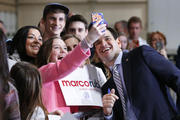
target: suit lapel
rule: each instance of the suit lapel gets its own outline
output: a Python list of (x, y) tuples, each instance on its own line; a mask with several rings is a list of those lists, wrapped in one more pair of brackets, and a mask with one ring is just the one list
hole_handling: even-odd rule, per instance
[[(130, 55), (126, 53), (127, 54), (123, 54), (122, 61), (122, 63), (123, 75), (126, 87), (129, 99), (131, 103), (132, 104), (133, 104), (132, 101), (131, 95), (132, 96), (133, 96), (132, 93), (133, 92), (135, 91), (132, 91), (132, 79), (133, 81), (132, 75), (132, 71), (131, 67), (132, 61), (131, 63)], [(140, 109), (139, 111), (138, 109), (134, 107), (134, 105), (132, 105), (133, 111), (134, 111), (137, 118), (137, 119), (141, 119), (139, 118), (141, 111), (140, 113)]]
[(126, 87), (128, 95), (131, 96), (132, 92), (131, 94), (131, 87), (132, 89), (131, 85), (133, 85), (131, 83), (132, 77), (131, 73), (130, 60), (127, 53), (123, 53), (122, 60), (122, 64), (123, 74), (124, 80)]

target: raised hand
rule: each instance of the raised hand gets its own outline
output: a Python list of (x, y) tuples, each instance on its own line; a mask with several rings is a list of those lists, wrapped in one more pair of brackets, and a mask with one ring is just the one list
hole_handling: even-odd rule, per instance
[(115, 94), (115, 90), (113, 89), (110, 90), (112, 91), (108, 94), (104, 95), (102, 100), (103, 102), (103, 110), (104, 114), (108, 116), (109, 115), (111, 115), (113, 106), (114, 106), (115, 101), (119, 99), (120, 98), (116, 95)]
[(87, 36), (86, 37), (86, 41), (89, 46), (92, 46), (94, 42), (96, 42), (99, 38), (105, 34), (106, 26), (106, 24), (101, 24), (100, 25), (101, 21), (98, 21), (94, 24), (93, 24)]

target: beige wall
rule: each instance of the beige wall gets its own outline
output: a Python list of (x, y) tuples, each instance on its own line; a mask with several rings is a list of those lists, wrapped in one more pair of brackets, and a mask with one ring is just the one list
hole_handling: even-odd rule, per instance
[(46, 4), (50, 2), (58, 2), (68, 6), (72, 12), (84, 15), (86, 19), (90, 22), (91, 18), (90, 16), (92, 11), (103, 12), (105, 18), (110, 26), (113, 26), (114, 22), (118, 21), (123, 19), (128, 20), (129, 17), (134, 16), (138, 16), (142, 19), (144, 28), (142, 34), (145, 39), (146, 31), (145, 31), (147, 24), (147, 0), (45, 0), (18, 0), (18, 28), (23, 26), (26, 25), (37, 25), (39, 21), (42, 16), (43, 9), (45, 5)]
[(0, 11), (13, 12), (15, 12), (15, 0), (0, 0)]
[(16, 9), (17, 11), (16, 6), (16, 0), (0, 0), (0, 21), (1, 19), (4, 23), (7, 30), (7, 33), (8, 37), (11, 37), (16, 30)]
[(142, 19), (144, 28), (142, 34), (142, 35), (145, 39), (146, 34), (147, 24), (147, 0), (0, 0), (0, 11), (7, 11), (15, 13), (16, 13), (17, 10), (17, 28), (19, 28), (25, 25), (37, 25), (42, 16), (43, 9), (46, 4), (52, 2), (58, 2), (63, 4), (69, 7), (72, 12), (84, 15), (86, 19), (87, 19), (89, 23), (91, 19), (91, 12), (103, 12), (105, 18), (109, 25), (113, 27), (113, 26), (115, 22), (123, 19), (124, 20), (128, 20), (129, 17), (134, 16), (138, 16)]

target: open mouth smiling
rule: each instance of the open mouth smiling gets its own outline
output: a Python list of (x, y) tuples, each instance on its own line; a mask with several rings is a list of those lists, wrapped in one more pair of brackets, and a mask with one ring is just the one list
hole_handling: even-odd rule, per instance
[(110, 50), (112, 48), (109, 47), (104, 49), (100, 52), (104, 53)]
[(62, 57), (58, 57), (58, 60), (61, 60), (65, 57), (60, 56)]
[(32, 48), (36, 50), (39, 50), (40, 48), (41, 47), (37, 45), (33, 45)]

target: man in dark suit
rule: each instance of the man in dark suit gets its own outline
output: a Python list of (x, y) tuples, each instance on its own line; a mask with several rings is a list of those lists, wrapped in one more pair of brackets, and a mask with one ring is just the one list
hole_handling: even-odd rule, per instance
[[(113, 66), (117, 66), (120, 80), (122, 84), (123, 93), (125, 101), (126, 102), (122, 102), (122, 97), (118, 88), (117, 82), (115, 82), (115, 75), (103, 85), (102, 89), (103, 97), (103, 110), (105, 117), (105, 119), (110, 120), (178, 120), (178, 115), (179, 110), (178, 109), (180, 101), (179, 96), (180, 98), (180, 70), (175, 67), (172, 63), (167, 60), (152, 48), (148, 46), (141, 46), (126, 54), (122, 52), (116, 41), (117, 34), (109, 27), (106, 31), (104, 36), (102, 37), (94, 44), (96, 53), (97, 55), (104, 64), (111, 69), (113, 74)], [(170, 96), (167, 86), (172, 88), (177, 94), (178, 98), (177, 103), (178, 105), (175, 104)], [(125, 110), (124, 108), (122, 103), (125, 103)]]

